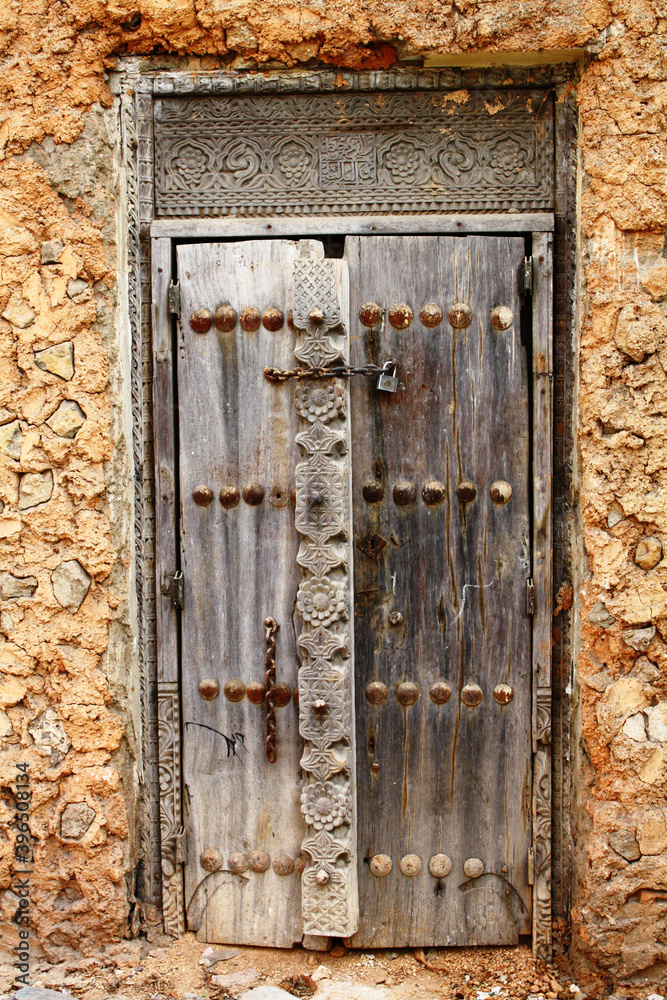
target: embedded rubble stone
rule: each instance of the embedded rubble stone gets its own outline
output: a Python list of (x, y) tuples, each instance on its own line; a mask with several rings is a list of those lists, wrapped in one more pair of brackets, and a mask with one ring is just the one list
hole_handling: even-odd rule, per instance
[(663, 548), (660, 539), (654, 536), (647, 536), (638, 542), (635, 552), (635, 563), (645, 570), (651, 570), (662, 560)]
[(15, 460), (20, 459), (23, 437), (18, 420), (15, 420), (0, 426), (0, 453), (5, 455)]
[(655, 626), (649, 626), (642, 628), (623, 630), (622, 637), (626, 644), (632, 648), (640, 652), (645, 652), (656, 634), (656, 630)]
[(59, 604), (72, 613), (78, 611), (86, 596), (90, 587), (91, 579), (89, 575), (77, 560), (69, 560), (60, 564), (53, 572), (51, 577), (54, 595)]
[(77, 402), (70, 400), (65, 400), (60, 405), (56, 411), (47, 419), (46, 424), (59, 436), (65, 438), (74, 438), (87, 419), (85, 414), (81, 409)]
[(13, 731), (12, 723), (5, 710), (0, 710), (0, 738), (4, 738), (12, 735)]
[(67, 284), (67, 294), (69, 298), (74, 298), (86, 291), (88, 287), (88, 283), (82, 279), (70, 279)]
[(64, 249), (64, 243), (60, 240), (45, 241), (41, 245), (41, 262), (43, 265), (50, 264), (57, 264)]
[(646, 656), (642, 655), (636, 659), (630, 674), (630, 676), (636, 676), (647, 684), (653, 684), (658, 681), (661, 675), (659, 668)]
[(643, 361), (645, 356), (655, 351), (660, 338), (659, 329), (653, 309), (644, 309), (633, 303), (629, 303), (622, 308), (618, 317), (614, 338), (617, 347), (625, 354), (637, 362)]
[(41, 472), (24, 474), (21, 478), (19, 487), (18, 510), (25, 510), (46, 502), (51, 498), (53, 491), (53, 474), (51, 470)]
[(648, 734), (650, 740), (656, 742), (667, 742), (667, 702), (660, 702), (646, 710)]
[(610, 629), (614, 624), (615, 620), (601, 600), (596, 601), (588, 615), (588, 621), (597, 628)]
[(89, 828), (95, 817), (96, 813), (85, 801), (80, 802), (72, 802), (67, 804), (61, 816), (61, 837), (71, 839), (80, 839)]
[(11, 601), (23, 598), (31, 598), (36, 590), (38, 583), (36, 578), (32, 576), (22, 577), (18, 577), (3, 570), (0, 574), (0, 601)]
[(68, 381), (72, 379), (74, 372), (74, 358), (73, 345), (71, 341), (66, 341), (35, 353), (35, 363), (41, 370), (46, 371)]
[(71, 744), (63, 727), (58, 718), (54, 708), (48, 708), (28, 725), (28, 731), (37, 747), (49, 753), (51, 760), (51, 766), (58, 766), (63, 760), (70, 748)]
[(16, 414), (8, 409), (8, 408), (0, 405), (0, 425), (4, 425), (11, 421), (16, 419)]
[(250, 986), (258, 980), (259, 975), (255, 967), (250, 969), (242, 970), (222, 975), (213, 975), (211, 978), (212, 983), (217, 986), (229, 988), (246, 986)]
[(638, 843), (634, 835), (630, 831), (624, 830), (618, 830), (611, 833), (609, 837), (609, 842), (610, 846), (615, 852), (628, 861), (634, 861), (640, 859), (641, 855)]
[(20, 329), (26, 329), (34, 323), (36, 317), (35, 313), (26, 301), (19, 296), (13, 296), (1, 316), (8, 321), (13, 326)]
[(629, 738), (636, 742), (646, 742), (646, 721), (642, 711), (629, 717), (625, 722), (622, 728), (623, 733)]

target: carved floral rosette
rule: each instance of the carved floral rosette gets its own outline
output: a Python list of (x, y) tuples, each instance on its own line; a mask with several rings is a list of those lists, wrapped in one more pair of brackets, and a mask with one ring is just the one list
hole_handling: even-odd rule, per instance
[[(302, 538), (297, 558), (304, 575), (297, 594), (297, 611), (303, 627), (297, 639), (301, 665), (299, 671), (300, 731), (305, 743), (301, 765), (303, 772), (301, 809), (308, 829), (301, 848), (310, 860), (302, 875), (302, 910), (306, 935), (350, 937), (357, 929), (358, 917), (354, 780), (353, 643), (351, 602), (352, 584), (349, 550), (351, 506), (349, 495), (349, 413), (348, 386), (338, 380), (310, 380), (299, 383), (295, 393), (301, 428), (296, 439), (305, 459), (296, 467), (296, 527)], [(323, 249), (319, 243), (301, 241), (302, 257), (295, 263), (293, 309), (294, 324), (299, 332), (294, 355), (301, 364), (312, 368), (346, 360), (348, 339), (342, 320), (345, 303), (343, 262), (309, 255)], [(309, 318), (313, 309), (321, 310), (324, 319), (315, 323)]]

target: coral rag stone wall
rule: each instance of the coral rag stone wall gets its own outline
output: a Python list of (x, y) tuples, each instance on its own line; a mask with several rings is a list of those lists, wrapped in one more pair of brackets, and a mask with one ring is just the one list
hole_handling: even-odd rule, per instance
[[(578, 560), (574, 612), (580, 625), (575, 696), (579, 696), (579, 747), (571, 780), (577, 796), (573, 948), (616, 978), (658, 968), (667, 947), (667, 828), (663, 806), (667, 780), (667, 576), (662, 555), (666, 542), (667, 266), (664, 235), (667, 218), (667, 4), (662, 0), (535, 0), (530, 4), (462, 0), (452, 3), (339, 0), (299, 5), (198, 0), (67, 0), (9, 0), (0, 7), (0, 475), (0, 627), (3, 820), (10, 823), (16, 761), (30, 762), (35, 865), (32, 881), (34, 927), (48, 953), (77, 944), (87, 950), (125, 932), (129, 909), (126, 878), (136, 862), (138, 834), (134, 813), (138, 770), (131, 581), (131, 482), (125, 324), (115, 281), (125, 268), (122, 240), (117, 108), (104, 80), (118, 53), (151, 54), (175, 54), (191, 68), (272, 68), (322, 64), (367, 69), (425, 57), (582, 48), (587, 52), (577, 93), (581, 116), (581, 243), (579, 453)], [(0, 886), (10, 886), (14, 830), (0, 846)], [(6, 892), (1, 903), (9, 920), (18, 901)]]

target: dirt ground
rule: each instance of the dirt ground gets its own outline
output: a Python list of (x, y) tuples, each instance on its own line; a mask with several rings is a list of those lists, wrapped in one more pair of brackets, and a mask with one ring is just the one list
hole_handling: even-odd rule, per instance
[[(579, 984), (567, 975), (565, 968), (548, 967), (534, 960), (527, 943), (516, 947), (428, 949), (348, 951), (338, 944), (331, 953), (241, 947), (207, 946), (190, 933), (175, 941), (154, 932), (151, 941), (141, 938), (107, 947), (102, 954), (89, 957), (78, 956), (57, 965), (37, 960), (31, 970), (31, 985), (51, 988), (84, 1000), (215, 1000), (235, 1000), (255, 985), (268, 984), (280, 987), (295, 996), (320, 1000), (496, 1000), (580, 1000), (612, 996), (619, 1000), (664, 1000), (654, 987), (618, 988), (613, 993), (602, 983)], [(0, 994), (9, 994), (14, 973), (9, 964), (0, 965)], [(200, 962), (207, 948), (230, 956), (207, 969)], [(227, 976), (224, 984), (213, 979)]]

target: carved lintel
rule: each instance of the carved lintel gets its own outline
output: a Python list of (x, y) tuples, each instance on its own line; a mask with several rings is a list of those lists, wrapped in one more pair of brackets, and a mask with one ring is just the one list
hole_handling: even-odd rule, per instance
[(158, 723), (161, 851), (163, 914), (165, 933), (180, 937), (184, 933), (183, 864), (177, 859), (177, 839), (180, 825), (181, 803), (179, 696), (179, 686), (177, 682), (158, 682)]
[[(354, 749), (352, 592), (349, 553), (351, 506), (350, 501), (348, 387), (334, 380), (304, 383), (296, 389), (296, 405), (302, 424), (296, 439), (305, 456), (296, 469), (296, 527), (302, 537), (298, 560), (304, 575), (297, 594), (297, 610), (303, 626), (297, 640), (301, 661), (299, 673), (299, 726), (305, 745), (301, 763), (304, 779), (300, 803), (308, 831), (301, 846), (310, 861), (302, 874), (302, 907), (305, 935), (350, 937), (358, 927), (355, 802), (353, 793)], [(347, 359), (348, 335), (342, 322), (347, 304), (343, 262), (323, 258), (321, 244), (302, 241), (302, 257), (295, 263), (293, 316), (299, 333), (294, 353), (301, 363), (311, 366)]]

